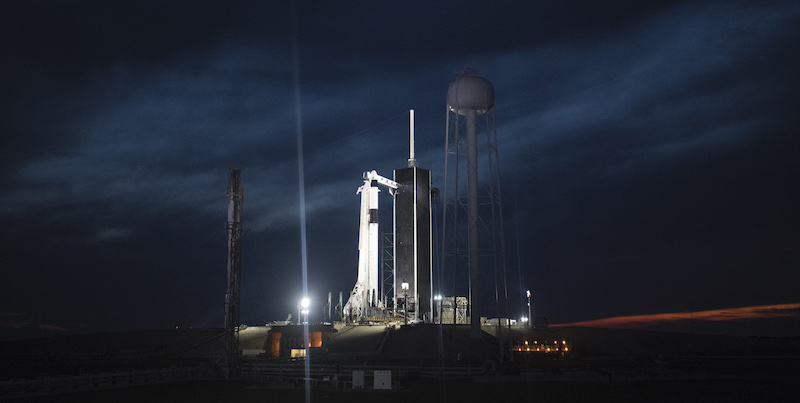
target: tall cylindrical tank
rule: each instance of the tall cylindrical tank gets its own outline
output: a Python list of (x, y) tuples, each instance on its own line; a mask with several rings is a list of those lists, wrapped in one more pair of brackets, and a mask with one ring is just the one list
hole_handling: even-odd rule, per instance
[(494, 104), (494, 88), (490, 81), (477, 75), (475, 69), (467, 68), (461, 77), (452, 82), (449, 86), (447, 96), (447, 102), (449, 110), (460, 115), (466, 115), (468, 111), (472, 110), (477, 114), (483, 114), (492, 108)]
[(448, 88), (447, 102), (449, 111), (465, 116), (467, 148), (466, 168), (467, 174), (467, 227), (468, 255), (470, 283), (470, 337), (476, 339), (481, 337), (480, 319), (482, 311), (481, 302), (481, 278), (479, 232), (480, 223), (478, 197), (478, 148), (476, 126), (476, 116), (487, 112), (494, 106), (494, 89), (491, 83), (486, 79), (478, 76), (475, 70), (467, 68), (461, 77), (452, 82)]

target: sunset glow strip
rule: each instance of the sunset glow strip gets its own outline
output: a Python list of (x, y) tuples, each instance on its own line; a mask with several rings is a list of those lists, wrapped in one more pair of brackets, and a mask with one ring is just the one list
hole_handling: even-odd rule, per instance
[(656, 324), (675, 322), (687, 320), (720, 321), (729, 321), (747, 319), (792, 317), (800, 317), (800, 302), (790, 304), (766, 305), (691, 312), (685, 312), (639, 315), (614, 317), (563, 324), (555, 324), (550, 326), (597, 327), (604, 328), (633, 328), (644, 327)]

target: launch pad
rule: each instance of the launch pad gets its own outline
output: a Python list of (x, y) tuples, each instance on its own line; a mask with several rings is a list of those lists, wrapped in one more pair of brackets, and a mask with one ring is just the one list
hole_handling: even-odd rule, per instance
[[(311, 311), (308, 295), (303, 295), (295, 325), (290, 318), (282, 323), (273, 323), (269, 341), (265, 343), (264, 354), (274, 357), (302, 357), (317, 355), (337, 344), (334, 340), (342, 337), (341, 329), (351, 335), (366, 331), (353, 325), (382, 326), (387, 332), (381, 345), (385, 345), (389, 333), (402, 338), (437, 325), (439, 344), (436, 355), (440, 362), (447, 354), (441, 334), (449, 332), (454, 345), (467, 345), (467, 350), (455, 353), (457, 360), (483, 348), (486, 335), (496, 330), (496, 346), (492, 355), (502, 361), (511, 355), (511, 320), (498, 320), (496, 326), (485, 322), (487, 299), (483, 294), (490, 282), (494, 282), (497, 317), (510, 316), (500, 308), (507, 306), (507, 294), (498, 175), (496, 135), (493, 126), (494, 90), (491, 83), (468, 68), (449, 87), (447, 93), (448, 131), (446, 135), (441, 252), (437, 258), (441, 260), (434, 284), (433, 207), (440, 199), (439, 189), (433, 187), (431, 172), (418, 166), (415, 151), (414, 110), (409, 113), (409, 155), (407, 166), (393, 170), (392, 179), (385, 177), (374, 170), (364, 172), (356, 194), (360, 195), (357, 279), (346, 300), (341, 292), (334, 310), (332, 292), (328, 294), (323, 323), (310, 323), (308, 318)], [(241, 227), (241, 191), (228, 190), (233, 213), (229, 213), (229, 228), (240, 228), (230, 232), (229, 281), (226, 302), (227, 368), (234, 369), (236, 356), (230, 353), (238, 340), (239, 270)], [(392, 197), (392, 223), (388, 249), (380, 243), (384, 234), (379, 229), (379, 195), (383, 189)], [(479, 155), (477, 140), (485, 132), (489, 154)], [(489, 178), (478, 177), (478, 161), (488, 161)], [(469, 329), (469, 341), (459, 342), (462, 329)], [(230, 189), (241, 189), (237, 170)], [(477, 116), (487, 117), (482, 132)], [(417, 326), (414, 331), (400, 329), (409, 324)], [(458, 128), (464, 125), (466, 134), (462, 140)], [(459, 184), (459, 178), (467, 178), (467, 184)], [(411, 343), (419, 349), (425, 343)], [(489, 333), (481, 329), (488, 325)]]

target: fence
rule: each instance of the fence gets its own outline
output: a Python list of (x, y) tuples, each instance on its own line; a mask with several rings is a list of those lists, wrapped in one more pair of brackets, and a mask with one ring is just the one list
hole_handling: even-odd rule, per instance
[(193, 379), (209, 378), (211, 375), (208, 369), (199, 368), (173, 368), (165, 369), (93, 374), (87, 375), (52, 377), (32, 379), (14, 379), (0, 382), (0, 398), (39, 395), (43, 395), (116, 388), (122, 388), (139, 385), (154, 384)]

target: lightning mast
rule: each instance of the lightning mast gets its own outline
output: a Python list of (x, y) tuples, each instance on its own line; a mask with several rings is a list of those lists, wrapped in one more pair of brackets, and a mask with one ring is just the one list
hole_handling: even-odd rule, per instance
[(235, 369), (238, 352), (238, 340), (240, 305), (240, 285), (242, 238), (242, 216), (243, 186), (241, 182), (240, 170), (231, 168), (227, 194), (230, 198), (228, 210), (228, 218), (226, 229), (228, 237), (227, 293), (226, 291), (224, 308), (225, 316), (225, 366), (226, 376), (230, 377)]

